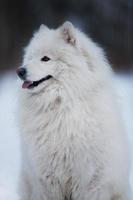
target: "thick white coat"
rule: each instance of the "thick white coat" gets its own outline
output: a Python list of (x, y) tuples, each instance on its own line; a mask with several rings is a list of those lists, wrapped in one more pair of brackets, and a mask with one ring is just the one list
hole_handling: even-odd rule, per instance
[[(42, 25), (39, 30), (34, 36), (26, 49), (23, 65), (27, 70), (28, 74), (27, 79), (33, 81), (38, 80), (50, 74), (54, 77), (44, 82), (32, 89), (20, 89), (19, 102), (19, 125), (21, 133), (22, 151), (22, 171), (20, 181), (20, 192), (21, 200), (129, 200), (129, 162), (126, 138), (123, 129), (122, 121), (119, 115), (118, 106), (115, 101), (116, 97), (111, 86), (111, 70), (102, 50), (90, 39), (77, 29), (71, 23), (67, 22), (55, 30), (51, 30)], [(41, 61), (42, 56), (47, 56), (51, 59), (45, 63)]]

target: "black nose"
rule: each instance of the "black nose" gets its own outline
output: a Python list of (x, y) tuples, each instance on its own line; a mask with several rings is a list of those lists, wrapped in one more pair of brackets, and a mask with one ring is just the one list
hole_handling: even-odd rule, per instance
[(17, 70), (17, 74), (21, 79), (25, 80), (26, 78), (26, 69), (21, 67), (22, 68), (18, 68)]

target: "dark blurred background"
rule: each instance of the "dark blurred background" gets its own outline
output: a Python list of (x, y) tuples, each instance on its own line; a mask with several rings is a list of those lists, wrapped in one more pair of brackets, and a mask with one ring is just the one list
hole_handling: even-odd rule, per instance
[(52, 28), (62, 24), (65, 20), (69, 20), (79, 27), (88, 34), (97, 42), (104, 48), (111, 63), (115, 71), (119, 71), (130, 72), (133, 68), (133, 0), (0, 0), (0, 68), (0, 73), (6, 70), (15, 68), (20, 65), (22, 60), (23, 48), (25, 46), (35, 30), (43, 23), (47, 25)]

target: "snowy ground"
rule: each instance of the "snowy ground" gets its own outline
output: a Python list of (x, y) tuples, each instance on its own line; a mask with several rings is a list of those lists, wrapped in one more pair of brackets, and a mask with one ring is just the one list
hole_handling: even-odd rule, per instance
[[(16, 87), (16, 81), (12, 75), (6, 75), (5, 77), (1, 79), (0, 84), (0, 200), (17, 200), (19, 199), (17, 195), (18, 176), (19, 172), (20, 164), (19, 136), (15, 122), (15, 111), (17, 102)], [(121, 105), (121, 109), (125, 123), (126, 128), (129, 139), (131, 150), (132, 162), (133, 160), (133, 121), (132, 123), (133, 117), (133, 77), (125, 76), (117, 76), (115, 77), (114, 78), (114, 84), (117, 92), (122, 99), (120, 101)], [(131, 183), (133, 187), (133, 170), (132, 168), (131, 179)]]

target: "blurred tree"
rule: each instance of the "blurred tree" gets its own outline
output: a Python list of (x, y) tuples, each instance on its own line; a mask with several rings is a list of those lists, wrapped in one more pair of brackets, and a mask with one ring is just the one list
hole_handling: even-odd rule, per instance
[(31, 33), (34, 21), (34, 18), (32, 14), (32, 11), (30, 3), (26, 0), (11, 0), (13, 1), (5, 0), (1, 0), (0, 3), (0, 22), (1, 26), (0, 31), (0, 69), (11, 68), (14, 66), (19, 64), (21, 55), (22, 55), (22, 48), (24, 44), (31, 35), (30, 33)]
[(21, 48), (26, 44), (32, 33), (41, 23), (43, 23), (51, 27), (56, 27), (62, 23), (66, 20), (70, 20), (84, 30), (97, 42), (106, 49), (107, 54), (111, 62), (116, 70), (124, 70), (131, 69), (133, 65), (133, 54), (132, 56), (133, 48), (133, 1), (131, 0), (88, 0), (23, 0), (11, 0), (1, 0), (0, 5), (0, 20), (1, 24), (0, 35), (0, 40), (1, 44), (0, 49), (0, 68), (11, 67), (18, 64), (21, 60), (20, 58), (22, 53)]

